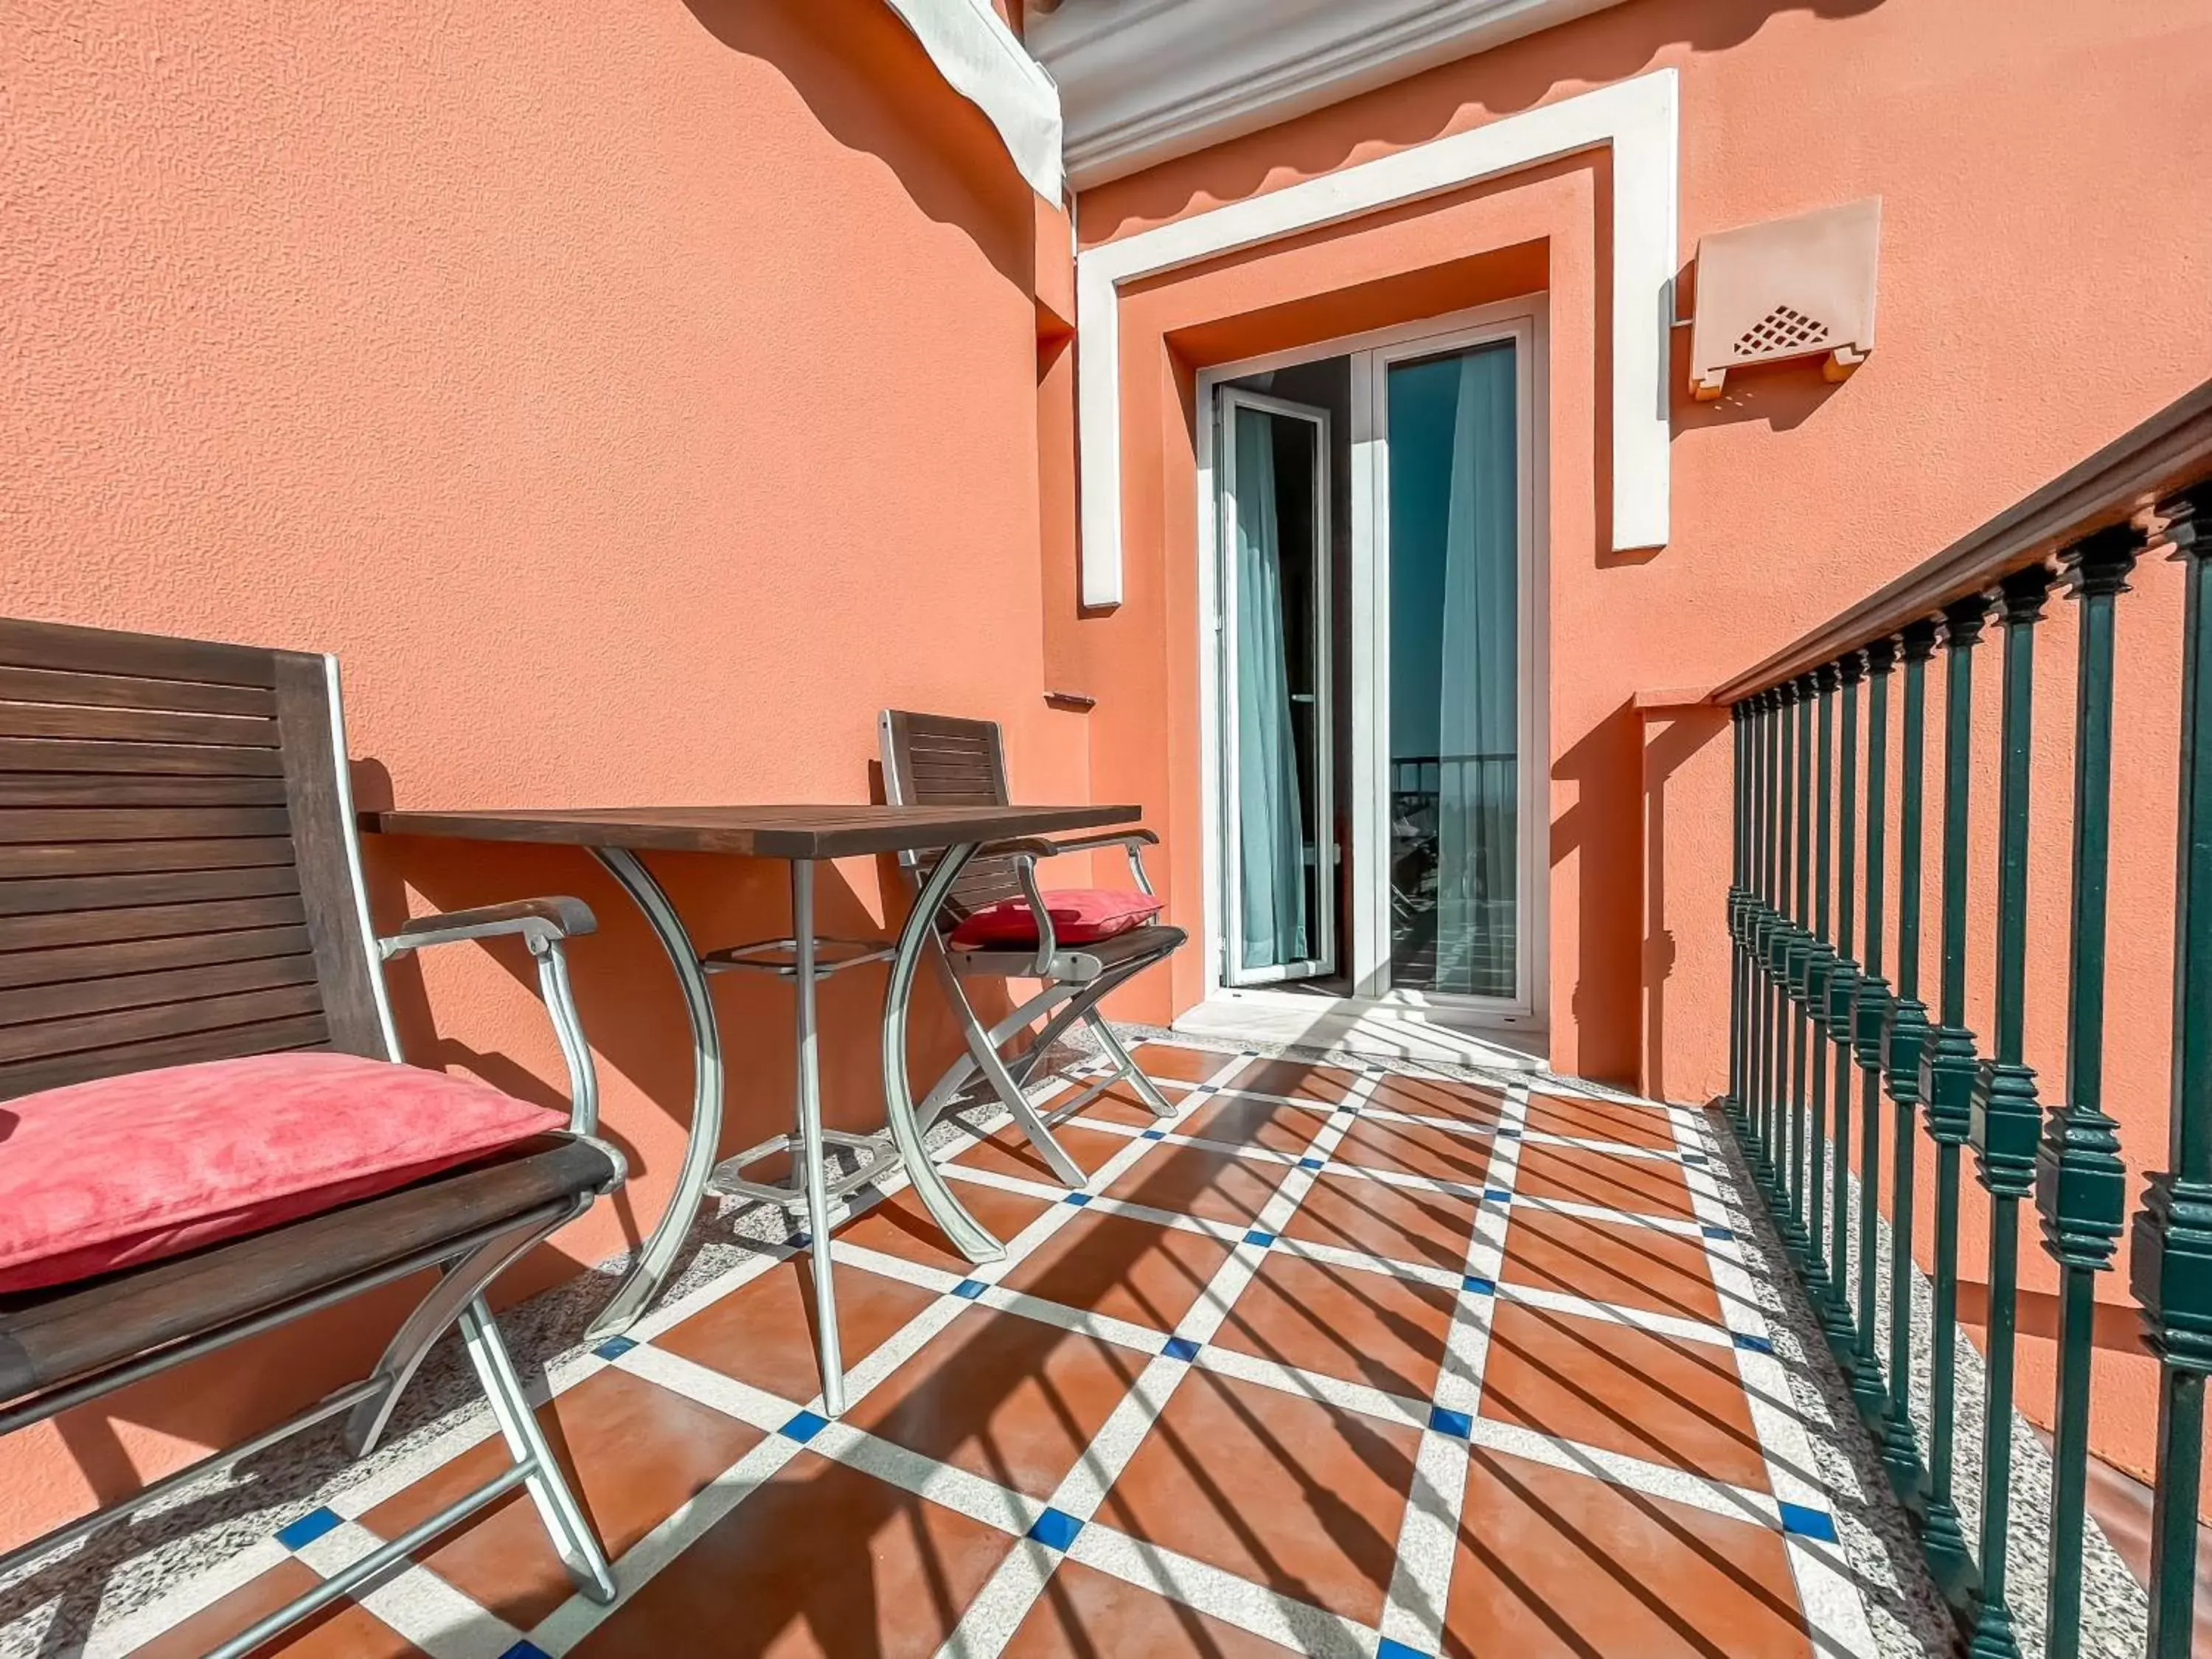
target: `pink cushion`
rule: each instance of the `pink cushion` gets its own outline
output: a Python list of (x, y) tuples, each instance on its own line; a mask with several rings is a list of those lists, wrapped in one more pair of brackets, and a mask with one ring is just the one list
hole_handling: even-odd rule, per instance
[(515, 1099), (475, 1079), (338, 1054), (300, 1053), (257, 1056), (126, 1074), (0, 1102), (0, 1293), (58, 1285), (146, 1263), (388, 1191), (501, 1147), (567, 1125), (565, 1115)]
[[(1056, 941), (1066, 945), (1096, 942), (1142, 926), (1161, 911), (1163, 900), (1138, 891), (1110, 890), (1070, 890), (1044, 894)], [(951, 944), (960, 949), (976, 949), (996, 945), (1036, 945), (1039, 935), (1028, 901), (1013, 898), (988, 906), (964, 918), (951, 935)]]

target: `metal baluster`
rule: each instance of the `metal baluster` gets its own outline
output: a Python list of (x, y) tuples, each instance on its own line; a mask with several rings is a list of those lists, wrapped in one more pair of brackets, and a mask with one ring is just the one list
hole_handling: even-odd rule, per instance
[(2153, 1522), (2148, 1654), (2154, 1659), (2186, 1659), (2191, 1646), (2206, 1378), (2212, 1370), (2212, 485), (2202, 485), (2160, 506), (2185, 580), (2184, 666), (2177, 895), (2172, 1091), (2166, 1170), (2149, 1176), (2131, 1239), (2131, 1284), (2144, 1311), (2148, 1339), (2162, 1370)]
[(1731, 881), (1727, 897), (1727, 920), (1731, 947), (1731, 972), (1729, 1012), (1729, 1066), (1727, 1109), (1741, 1136), (1745, 1128), (1746, 957), (1744, 935), (1749, 837), (1748, 805), (1747, 705), (1739, 702), (1730, 707), (1732, 778), (1732, 853)]
[(1815, 692), (1814, 678), (1808, 674), (1791, 683), (1796, 710), (1793, 735), (1796, 790), (1793, 805), (1795, 892), (1791, 906), (1792, 927), (1786, 967), (1790, 1014), (1790, 1104), (1787, 1127), (1787, 1177), (1784, 1188), (1785, 1207), (1778, 1223), (1781, 1237), (1802, 1265), (1810, 1257), (1809, 1238), (1803, 1218), (1804, 1204), (1807, 1074), (1810, 1028), (1808, 1015), (1808, 979), (1814, 943), (1810, 926), (1812, 836), (1811, 830), (1813, 702)]
[(1887, 801), (1886, 772), (1889, 680), (1896, 654), (1893, 641), (1883, 638), (1868, 646), (1869, 689), (1867, 811), (1863, 969), (1853, 1018), (1853, 1054), (1861, 1071), (1859, 1234), (1860, 1264), (1856, 1328), (1858, 1364), (1852, 1379), (1854, 1396), (1878, 1448), (1882, 1443), (1887, 1393), (1876, 1358), (1877, 1230), (1881, 1183), (1881, 1066), (1891, 988), (1881, 975)]
[(1899, 635), (1904, 675), (1901, 742), (1897, 993), (1890, 1006), (1885, 1059), (1887, 1088), (1894, 1105), (1890, 1295), (1889, 1407), (1884, 1431), (1884, 1462), (1899, 1497), (1917, 1493), (1923, 1474), (1911, 1410), (1913, 1245), (1917, 1147), (1914, 1109), (1919, 1100), (1922, 1054), (1929, 1029), (1926, 1005), (1919, 999), (1924, 799), (1925, 669), (1937, 638), (1934, 623), (1923, 620), (1908, 625)]
[(1837, 963), (1829, 980), (1827, 1027), (1833, 1046), (1830, 1062), (1835, 1122), (1831, 1212), (1831, 1253), (1835, 1265), (1829, 1295), (1820, 1308), (1823, 1326), (1832, 1348), (1848, 1376), (1856, 1374), (1857, 1348), (1848, 1295), (1851, 1032), (1861, 969), (1852, 952), (1856, 922), (1858, 690), (1865, 671), (1863, 653), (1853, 650), (1838, 663), (1841, 702), (1838, 767)]
[(1826, 1219), (1826, 1135), (1829, 1034), (1826, 999), (1838, 957), (1830, 930), (1833, 817), (1833, 702), (1839, 674), (1832, 664), (1816, 671), (1819, 705), (1817, 825), (1813, 927), (1815, 937), (1808, 975), (1807, 1011), (1810, 1031), (1806, 1043), (1810, 1062), (1810, 1105), (1808, 1231), (1809, 1244), (1805, 1259), (1806, 1289), (1814, 1307), (1824, 1307), (1832, 1293)]
[(1761, 1089), (1763, 1106), (1760, 1183), (1771, 1210), (1776, 1200), (1780, 1060), (1781, 1015), (1778, 964), (1786, 938), (1781, 910), (1784, 785), (1782, 735), (1786, 713), (1783, 691), (1778, 687), (1767, 693), (1765, 808), (1766, 866), (1761, 956), (1764, 1006)]
[(1969, 1135), (1977, 1054), (1974, 1035), (1966, 1027), (1967, 870), (1972, 720), (1972, 653), (1985, 626), (1990, 601), (1978, 593), (1944, 611), (1946, 739), (1942, 880), (1943, 936), (1939, 1021), (1924, 1044), (1921, 1087), (1925, 1127), (1936, 1145), (1932, 1330), (1930, 1350), (1931, 1425), (1928, 1473), (1918, 1498), (1923, 1540), (1936, 1583), (1956, 1610), (1969, 1613), (1979, 1591), (1979, 1576), (1969, 1554), (1953, 1494), (1955, 1429), (1956, 1316), (1960, 1213), (1960, 1150)]
[(1791, 900), (1797, 754), (1796, 712), (1798, 693), (1794, 681), (1776, 688), (1780, 704), (1778, 719), (1777, 879), (1772, 901), (1778, 920), (1771, 946), (1775, 1022), (1771, 1152), (1773, 1177), (1770, 1206), (1785, 1248), (1795, 1248), (1786, 1224), (1790, 1205), (1789, 1123), (1791, 1050), (1796, 1023), (1791, 994), (1791, 970), (1797, 948), (1797, 929)]
[(2145, 538), (2131, 526), (2118, 526), (2078, 543), (2065, 556), (2079, 611), (2067, 1081), (2063, 1101), (2047, 1118), (2038, 1166), (2036, 1195), (2046, 1250), (2060, 1265), (2059, 1356), (2053, 1438), (2055, 1481), (2045, 1653), (2049, 1659), (2074, 1659), (2079, 1654), (2096, 1273), (2108, 1269), (2125, 1220), (2125, 1175), (2116, 1122), (2101, 1109), (2116, 605)]
[(1971, 1131), (1978, 1175), (1990, 1199), (1991, 1214), (1984, 1431), (1984, 1467), (1980, 1549), (1983, 1588), (1970, 1652), (1981, 1659), (2008, 1659), (2017, 1651), (2006, 1591), (2006, 1553), (2009, 1526), (2012, 1411), (2017, 1327), (2018, 1203), (2033, 1191), (2040, 1118), (2033, 1071), (2022, 1062), (2032, 751), (2033, 628), (2039, 623), (2051, 578), (2048, 568), (2040, 563), (2015, 573), (2000, 584), (2003, 652), (1993, 1060), (1984, 1062), (1976, 1082)]
[(1752, 1175), (1763, 1192), (1767, 1188), (1768, 1110), (1771, 1101), (1768, 1063), (1771, 1036), (1771, 985), (1766, 972), (1766, 951), (1772, 928), (1772, 698), (1764, 691), (1753, 696), (1753, 812), (1754, 830), (1752, 874), (1754, 899), (1750, 909), (1747, 941), (1748, 981), (1751, 994), (1749, 1075)]

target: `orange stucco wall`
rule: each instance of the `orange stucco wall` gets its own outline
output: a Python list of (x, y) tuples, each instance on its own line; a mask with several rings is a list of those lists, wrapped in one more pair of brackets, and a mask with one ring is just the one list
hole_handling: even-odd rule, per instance
[[(1498, 261), (1534, 252), (1550, 316), (1551, 1051), (1559, 1066), (1700, 1101), (1725, 1086), (1729, 766), (1723, 715), (1648, 695), (1718, 684), (1947, 543), (2212, 374), (2204, 271), (2212, 266), (2212, 143), (2194, 115), (2212, 89), (2212, 4), (2160, 0), (2119, 9), (2009, 0), (1638, 0), (1085, 193), (1077, 205), (1080, 240), (1091, 246), (1666, 64), (1680, 70), (1683, 314), (1699, 234), (1876, 193), (1884, 198), (1878, 350), (1856, 377), (1832, 386), (1810, 365), (1735, 374), (1718, 404), (1688, 401), (1686, 330), (1674, 337), (1673, 535), (1662, 551), (1617, 556), (1607, 548), (1603, 410), (1611, 392), (1600, 297), (1610, 173), (1601, 155), (1550, 167), (1152, 279), (1121, 302), (1126, 604), (1115, 614), (1052, 624), (1106, 694), (1091, 722), (1096, 787), (1147, 801), (1177, 842), (1170, 877), (1179, 915), (1198, 914), (1194, 419), (1195, 372), (1212, 364), (1493, 298)], [(2171, 571), (2149, 566), (2124, 611), (2112, 1006), (2106, 1096), (2138, 1170), (2164, 1157), (2175, 688)], [(2063, 1094), (2073, 619), (2057, 597), (2042, 633), (2028, 1053), (2049, 1100)], [(2100, 1449), (2130, 1468), (2149, 1464), (2148, 1360), (2111, 1353)], [(1981, 653), (1975, 871), (1977, 915), (1990, 914), (1997, 652)], [(2051, 1360), (2030, 1308), (2022, 1403), (2047, 1418)], [(1990, 939), (1971, 939), (1969, 1022), (1990, 1032)], [(1163, 1017), (1203, 995), (1194, 957), (1146, 1011)], [(1961, 1261), (1970, 1282), (1984, 1272), (1988, 1217), (1970, 1212)], [(2051, 1287), (2030, 1208), (2022, 1224), (2025, 1282)], [(2124, 1301), (2124, 1267), (2099, 1292)]]
[[(866, 800), (879, 705), (950, 708), (1007, 721), (1017, 777), (1030, 799), (1083, 797), (1080, 720), (1043, 705), (1034, 201), (985, 125), (878, 0), (679, 0), (547, 13), (489, 3), (274, 8), (214, 0), (137, 0), (84, 10), (0, 3), (1, 195), (0, 613), (337, 651), (368, 805)], [(636, 1165), (629, 1191), (562, 1237), (536, 1279), (610, 1255), (659, 1213), (689, 1109), (688, 1044), (668, 972), (615, 887), (580, 855), (372, 844), (379, 917), (555, 890), (584, 896), (605, 925), (574, 957), (607, 1091), (606, 1121)], [(320, 1321), (294, 1340), (0, 1443), (0, 1547), (366, 1367), (393, 1317), (391, 1302)], [(563, 1074), (522, 963), (460, 947), (393, 976), (414, 1057), (550, 1095)], [(726, 986), (732, 1148), (788, 1123), (789, 999), (779, 985)], [(672, 859), (659, 866), (705, 941), (784, 932), (781, 867)], [(872, 985), (860, 974), (824, 989), (831, 1117), (879, 1121)], [(825, 932), (873, 928), (884, 871), (862, 864), (824, 878)]]

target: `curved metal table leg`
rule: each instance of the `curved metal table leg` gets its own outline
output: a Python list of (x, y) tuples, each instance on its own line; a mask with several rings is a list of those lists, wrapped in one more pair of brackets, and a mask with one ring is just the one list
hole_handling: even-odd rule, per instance
[(679, 1249), (699, 1208), (719, 1152), (723, 1097), (723, 1069), (720, 1036), (706, 975), (698, 966), (697, 951), (664, 891), (633, 853), (621, 848), (590, 849), (636, 904), (668, 956), (683, 994), (695, 1047), (695, 1084), (692, 1115), (684, 1156), (668, 1205), (620, 1285), (588, 1330), (587, 1338), (595, 1341), (625, 1331), (653, 1300), (672, 1271)]
[(947, 846), (921, 887), (899, 937), (886, 990), (882, 1038), (883, 1081), (888, 1124), (917, 1194), (952, 1244), (973, 1263), (1004, 1259), (1004, 1246), (978, 1224), (951, 1194), (927, 1152), (911, 1091), (906, 1054), (908, 1006), (922, 951), (933, 935), (934, 921), (963, 867), (977, 849), (975, 842)]

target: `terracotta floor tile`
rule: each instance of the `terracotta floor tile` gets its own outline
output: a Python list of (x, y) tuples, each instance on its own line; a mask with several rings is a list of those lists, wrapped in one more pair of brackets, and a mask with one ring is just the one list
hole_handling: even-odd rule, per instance
[[(836, 1231), (836, 1238), (905, 1260), (964, 1274), (970, 1263), (950, 1243), (910, 1187)], [(1051, 1207), (1051, 1200), (967, 1182), (951, 1182), (957, 1199), (980, 1224), (1005, 1243)]]
[(1310, 1107), (1226, 1091), (1215, 1097), (1176, 1125), (1177, 1132), (1212, 1140), (1262, 1147), (1295, 1157), (1305, 1154), (1314, 1136), (1328, 1121), (1327, 1112)]
[[(132, 1651), (132, 1659), (198, 1659), (322, 1581), (307, 1565), (289, 1558)], [(350, 1600), (343, 1600), (253, 1650), (250, 1659), (425, 1659), (422, 1650)]]
[(1085, 1309), (1165, 1333), (1172, 1331), (1194, 1304), (1231, 1247), (1218, 1240), (1189, 1231), (1160, 1227), (1133, 1218), (1086, 1212), (1059, 1230), (1001, 1281), (1006, 1286), (1068, 1306)]
[(1363, 1117), (1355, 1119), (1330, 1155), (1334, 1160), (1355, 1166), (1408, 1173), (1480, 1186), (1491, 1164), (1492, 1139), (1425, 1125)]
[(1533, 1131), (1582, 1139), (1601, 1140), (1670, 1151), (1678, 1145), (1668, 1115), (1660, 1108), (1532, 1093), (1528, 1104), (1527, 1127)]
[[(820, 1392), (811, 1261), (803, 1254), (775, 1266), (757, 1279), (690, 1316), (656, 1340), (655, 1346), (792, 1401), (805, 1401)], [(838, 1268), (835, 1281), (842, 1353), (849, 1370), (936, 1299), (929, 1291), (849, 1266)]]
[(1390, 1577), (1419, 1437), (1417, 1430), (1337, 1412), (1302, 1398), (1194, 1370), (1179, 1385), (1165, 1410), (1105, 1499), (1099, 1516), (1111, 1525), (1340, 1614), (1371, 1622), (1380, 1613)]
[(1479, 1206), (1477, 1200), (1439, 1193), (1411, 1191), (1372, 1180), (1322, 1171), (1283, 1231), (1285, 1237), (1366, 1252), (1392, 1259), (1458, 1269), (1465, 1261)]
[(1295, 1651), (1073, 1560), (1063, 1560), (1046, 1585), (1044, 1592), (1003, 1651), (1007, 1659), (1273, 1659)]
[(1425, 1399), (1434, 1391), (1457, 1297), (1455, 1291), (1313, 1261), (1271, 1249), (1255, 1278), (1236, 1302), (1216, 1341), (1225, 1346), (1314, 1372), (1367, 1383), (1385, 1391)]
[(1510, 1282), (1684, 1317), (1720, 1322), (1723, 1312), (1702, 1241), (1631, 1224), (1596, 1221), (1522, 1206), (1513, 1210), (1507, 1233), (1503, 1277)]
[(1236, 1086), (1243, 1091), (1318, 1100), (1332, 1105), (1342, 1102), (1359, 1079), (1358, 1075), (1343, 1069), (1288, 1060), (1262, 1060), (1235, 1075)]
[(1292, 1166), (1245, 1158), (1238, 1155), (1190, 1146), (1161, 1146), (1106, 1188), (1106, 1194), (1177, 1214), (1238, 1224), (1252, 1222), (1272, 1198)]
[(1694, 1219), (1695, 1212), (1680, 1167), (1671, 1164), (1583, 1149), (1540, 1146), (1523, 1142), (1514, 1189), (1519, 1195), (1567, 1200), (1641, 1214)]
[(1768, 1481), (1732, 1349), (1674, 1341), (1613, 1323), (1501, 1303), (1496, 1310), (1484, 1380), (1482, 1416), (1763, 1491)]
[[(1041, 1152), (1018, 1126), (1008, 1124), (957, 1155), (952, 1162), (963, 1166), (1008, 1175), (1058, 1188), (1063, 1185)], [(1127, 1137), (1085, 1126), (1078, 1119), (1059, 1127), (1054, 1133), (1063, 1149), (1087, 1175), (1095, 1171), (1128, 1145)]]
[(844, 1467), (803, 1452), (639, 1589), (629, 1601), (571, 1652), (578, 1659), (653, 1659), (710, 1652), (767, 1659), (921, 1659), (935, 1651), (1015, 1540), (1003, 1533)]
[(1378, 1079), (1368, 1100), (1374, 1105), (1421, 1116), (1448, 1118), (1482, 1124), (1496, 1123), (1503, 1115), (1504, 1100), (1498, 1092), (1455, 1080), (1407, 1075), (1391, 1075)]
[(967, 1310), (849, 1410), (844, 1420), (924, 1455), (1040, 1498), (1048, 1498), (1149, 1362), (1146, 1356), (1016, 1315), (976, 1308)]
[[(538, 1412), (577, 1497), (614, 1560), (763, 1439), (760, 1431), (635, 1376), (613, 1368), (595, 1374)], [(515, 1491), (464, 1523), (419, 1561), (519, 1628), (530, 1629), (567, 1600), (574, 1588), (526, 1492)], [(381, 1537), (394, 1538), (496, 1475), (509, 1462), (502, 1439), (483, 1441), (364, 1514), (362, 1523)]]
[[(1141, 1127), (1164, 1127), (1129, 1083), (1117, 1082), (1086, 1103), (1069, 1121), (1079, 1124), (1090, 1118)], [(1091, 1085), (1088, 1081), (1047, 1101), (1042, 1109), (1049, 1114)], [(1171, 1104), (1178, 1102), (1187, 1091), (1183, 1085), (1164, 1079), (1156, 1080)]]
[(1172, 1044), (1146, 1043), (1132, 1050), (1133, 1057), (1149, 1078), (1175, 1079), (1194, 1084), (1207, 1082), (1240, 1058), (1234, 1053), (1191, 1048)]
[(1784, 1540), (1777, 1531), (1639, 1494), (1589, 1478), (1478, 1449), (1473, 1454), (1447, 1609), (1444, 1654), (1453, 1659), (1592, 1659), (1593, 1656), (1634, 1656), (1637, 1659), (1797, 1659), (1810, 1653)]

